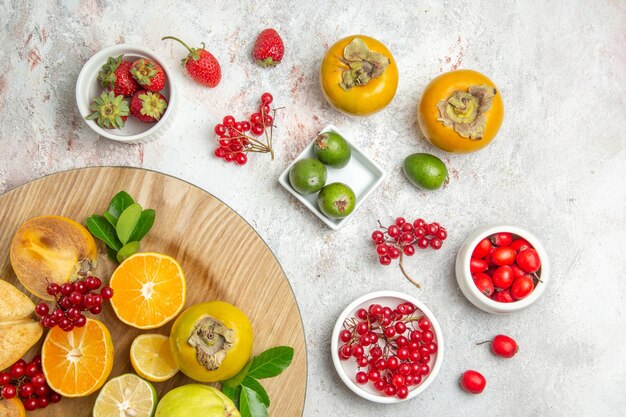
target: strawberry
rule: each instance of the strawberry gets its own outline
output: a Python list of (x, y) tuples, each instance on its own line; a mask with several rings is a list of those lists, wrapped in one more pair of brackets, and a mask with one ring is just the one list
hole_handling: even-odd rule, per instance
[(129, 113), (129, 107), (123, 95), (115, 95), (113, 91), (107, 92), (103, 92), (99, 97), (95, 98), (93, 103), (90, 106), (91, 113), (85, 118), (89, 120), (95, 120), (98, 126), (106, 128), (123, 128), (128, 117)]
[(139, 121), (146, 123), (153, 123), (158, 121), (164, 113), (168, 105), (164, 96), (157, 92), (149, 92), (145, 90), (139, 90), (132, 97), (130, 105), (130, 114)]
[(131, 74), (141, 87), (148, 91), (155, 92), (159, 91), (165, 87), (166, 77), (163, 68), (155, 62), (149, 59), (142, 58), (133, 62), (130, 70)]
[(169, 36), (165, 36), (162, 40), (169, 39), (175, 40), (182, 44), (189, 52), (188, 56), (182, 60), (182, 64), (186, 67), (188, 74), (197, 82), (208, 87), (214, 87), (218, 85), (221, 79), (221, 68), (219, 63), (215, 57), (209, 52), (204, 49), (205, 46), (203, 42), (201, 48), (191, 48), (181, 40), (177, 38)]
[(109, 57), (106, 64), (102, 68), (98, 76), (102, 86), (117, 95), (132, 96), (140, 87), (136, 80), (133, 77), (130, 71), (132, 63), (127, 61), (122, 61), (123, 55), (121, 55), (116, 58)]
[(284, 45), (280, 36), (275, 30), (270, 28), (262, 31), (257, 38), (253, 50), (253, 57), (259, 65), (263, 67), (274, 66), (281, 62), (284, 54)]

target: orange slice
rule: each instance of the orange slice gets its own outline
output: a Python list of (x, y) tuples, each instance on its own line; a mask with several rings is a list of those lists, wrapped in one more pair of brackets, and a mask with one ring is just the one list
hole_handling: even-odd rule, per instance
[(113, 367), (114, 355), (112, 340), (109, 332), (105, 325), (98, 320), (88, 319), (86, 325), (81, 328), (75, 328), (70, 332), (66, 332), (57, 327), (52, 328), (49, 332), (42, 347), (42, 368), (49, 386), (55, 391), (66, 397), (79, 397), (88, 395), (99, 389), (107, 379)]
[(165, 255), (156, 253), (138, 253), (128, 258), (120, 264), (111, 277), (109, 284), (114, 291), (114, 295), (111, 300), (111, 304), (119, 319), (130, 326), (142, 329), (150, 329), (160, 327), (174, 318), (181, 310), (185, 304), (186, 292), (186, 282), (182, 269), (175, 259)]

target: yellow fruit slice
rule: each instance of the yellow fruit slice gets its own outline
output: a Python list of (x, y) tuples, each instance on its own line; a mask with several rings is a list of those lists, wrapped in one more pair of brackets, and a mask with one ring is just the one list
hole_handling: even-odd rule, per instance
[(15, 287), (4, 280), (0, 280), (0, 370), (7, 368), (21, 358), (40, 338), (43, 332), (41, 325), (36, 321), (32, 319), (35, 308), (35, 304), (25, 295)]
[(111, 300), (111, 304), (119, 319), (130, 326), (142, 329), (150, 329), (160, 327), (174, 318), (181, 310), (185, 304), (186, 290), (186, 282), (182, 269), (175, 259), (159, 253), (138, 253), (128, 258), (118, 266), (111, 277), (109, 285), (114, 289), (114, 296)]
[(98, 395), (93, 410), (93, 417), (153, 417), (157, 402), (157, 396), (153, 385), (134, 374), (125, 374), (118, 377), (111, 379), (102, 389)]
[(143, 334), (136, 337), (131, 346), (130, 353), (130, 357), (132, 365), (136, 372), (142, 377), (153, 382), (162, 382), (167, 380), (174, 376), (178, 371), (170, 347), (169, 337), (161, 334)]
[(113, 367), (114, 355), (113, 345), (109, 331), (104, 324), (97, 320), (87, 319), (86, 325), (81, 328), (75, 328), (70, 332), (66, 332), (57, 327), (52, 328), (49, 332), (42, 347), (42, 368), (49, 386), (55, 391), (66, 397), (79, 397), (88, 395), (99, 389), (107, 379)]
[(79, 273), (91, 270), (97, 263), (97, 246), (92, 236), (84, 226), (68, 218), (57, 216), (40, 216), (28, 220), (20, 226), (13, 239), (10, 250), (10, 261), (16, 275), (22, 284), (37, 297), (48, 300), (55, 299), (46, 292), (47, 285), (52, 282), (60, 284), (76, 279)]
[(26, 413), (25, 409), (21, 401), (16, 397), (12, 397), (14, 398), (0, 400), (0, 417), (25, 417)]

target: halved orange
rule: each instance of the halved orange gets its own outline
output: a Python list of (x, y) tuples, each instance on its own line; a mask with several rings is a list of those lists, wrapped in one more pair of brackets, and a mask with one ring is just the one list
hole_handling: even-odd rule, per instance
[(186, 292), (186, 282), (182, 269), (176, 260), (166, 255), (155, 253), (138, 253), (124, 260), (113, 273), (109, 284), (114, 291), (114, 295), (111, 300), (111, 304), (119, 319), (130, 326), (142, 329), (150, 329), (160, 327), (174, 318), (181, 310), (185, 304)]
[(81, 328), (75, 327), (71, 332), (66, 332), (55, 326), (49, 331), (42, 347), (42, 368), (49, 386), (55, 391), (66, 397), (79, 397), (88, 395), (99, 389), (107, 379), (113, 367), (114, 355), (112, 340), (109, 332), (105, 325), (96, 319), (87, 319), (85, 326)]

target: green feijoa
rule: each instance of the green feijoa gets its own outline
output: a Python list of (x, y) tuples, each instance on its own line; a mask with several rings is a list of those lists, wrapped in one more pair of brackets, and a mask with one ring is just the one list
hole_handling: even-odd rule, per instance
[(433, 155), (424, 153), (415, 153), (405, 158), (403, 165), (404, 171), (408, 179), (416, 186), (431, 190), (437, 189), (441, 187), (448, 176), (448, 171), (446, 165), (440, 159)]
[(325, 132), (319, 134), (315, 140), (313, 148), (318, 159), (324, 164), (334, 168), (343, 168), (348, 164), (351, 158), (351, 149), (345, 139), (336, 133), (332, 132)]
[(348, 216), (354, 210), (356, 203), (356, 197), (352, 189), (344, 183), (333, 183), (323, 187), (319, 194), (317, 201), (319, 209), (328, 217), (333, 218), (342, 218)]
[(299, 160), (292, 168), (289, 173), (289, 180), (293, 188), (300, 194), (311, 194), (320, 190), (326, 184), (327, 172), (326, 167), (318, 160), (311, 158)]

